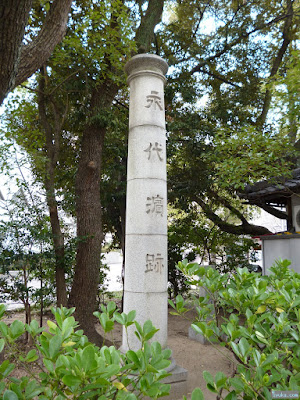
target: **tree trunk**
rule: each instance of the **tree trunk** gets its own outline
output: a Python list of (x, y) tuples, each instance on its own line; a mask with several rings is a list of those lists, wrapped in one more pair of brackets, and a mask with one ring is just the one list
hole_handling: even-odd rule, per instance
[[(60, 146), (60, 137), (65, 116), (61, 116), (53, 100), (49, 99), (45, 96), (46, 80), (46, 68), (42, 68), (39, 83), (38, 108), (39, 108), (39, 118), (45, 134), (46, 149), (46, 167), (44, 183), (46, 191), (46, 198), (49, 211), (53, 243), (56, 261), (55, 270), (57, 306), (67, 306), (67, 296), (65, 276), (65, 255), (64, 236), (62, 231), (58, 213), (58, 207), (55, 194), (55, 172), (59, 158)], [(54, 115), (47, 113), (47, 108), (48, 102), (52, 109)], [(49, 119), (54, 121), (52, 125)]]
[(32, 0), (2, 0), (0, 7), (0, 104), (2, 103), (6, 95), (9, 91), (14, 86), (20, 58), (20, 54), (22, 42), (31, 7)]
[[(103, 86), (103, 90), (99, 89), (94, 91), (91, 101), (91, 116), (90, 121), (85, 128), (82, 139), (81, 151), (75, 185), (76, 197), (77, 233), (78, 240), (75, 273), (69, 300), (69, 306), (76, 306), (75, 316), (84, 332), (88, 337), (90, 341), (99, 345), (103, 345), (103, 338), (96, 332), (93, 313), (96, 309), (96, 302), (98, 290), (100, 273), (100, 266), (101, 246), (103, 238), (100, 192), (101, 165), (103, 144), (106, 131), (106, 127), (105, 123), (101, 124), (99, 113), (104, 117), (115, 93), (116, 89), (111, 90), (111, 96), (105, 95), (109, 91)], [(99, 121), (94, 121), (97, 114)]]
[(63, 234), (61, 230), (57, 207), (57, 203), (55, 197), (54, 187), (50, 180), (46, 179), (45, 185), (46, 189), (46, 194), (48, 209), (49, 209), (51, 228), (53, 241), (56, 261), (55, 268), (56, 291), (57, 303), (57, 307), (63, 306), (67, 307), (67, 296), (65, 274), (65, 257), (64, 238)]
[(164, 0), (149, 0), (147, 9), (145, 13), (142, 17), (141, 24), (137, 30), (135, 39), (137, 44), (139, 54), (140, 53), (144, 53), (149, 51), (154, 35), (154, 30), (156, 25), (161, 21), (161, 17), (163, 10)]
[(100, 269), (101, 244), (103, 240), (99, 182), (100, 184), (100, 174), (103, 142), (105, 133), (105, 129), (91, 125), (85, 128), (82, 141), (82, 147), (76, 180), (76, 198), (77, 232), (78, 242), (77, 249), (76, 266), (73, 284), (69, 300), (69, 305), (77, 307), (75, 315), (77, 319), (90, 341), (100, 345), (99, 340), (101, 339), (95, 329), (93, 313), (96, 307), (96, 298), (98, 290)]

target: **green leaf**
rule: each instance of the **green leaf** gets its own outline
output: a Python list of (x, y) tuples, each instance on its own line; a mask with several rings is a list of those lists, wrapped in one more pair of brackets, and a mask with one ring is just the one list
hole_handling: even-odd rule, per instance
[(139, 337), (143, 337), (143, 331), (140, 325), (136, 320), (134, 323), (136, 327), (137, 331), (137, 333), (141, 336)]
[(68, 386), (71, 387), (75, 386), (81, 383), (81, 381), (80, 377), (69, 374), (68, 375), (64, 375), (62, 379), (63, 383)]
[(133, 322), (136, 316), (136, 312), (137, 311), (133, 310), (129, 312), (127, 316), (127, 321), (129, 322)]
[[(61, 328), (63, 333), (65, 333), (64, 337), (66, 337), (70, 335), (72, 333), (74, 325), (75, 325), (75, 320), (73, 316), (72, 316), (65, 319), (62, 324), (62, 328)], [(67, 336), (66, 334), (67, 332)]]
[(10, 390), (6, 390), (4, 393), (3, 398), (3, 400), (18, 400), (18, 397), (15, 392), (14, 392)]
[(82, 353), (81, 357), (82, 367), (85, 371), (86, 372), (90, 370), (92, 368), (95, 361), (95, 347), (92, 345), (88, 345), (90, 346), (85, 347)]
[(238, 346), (235, 342), (230, 342), (230, 345), (232, 349), (238, 357), (242, 357), (241, 356)]
[(143, 332), (145, 335), (151, 332), (152, 332), (152, 331), (154, 328), (152, 322), (149, 320), (147, 320), (143, 325)]
[(211, 392), (216, 393), (218, 392), (213, 384), (209, 383), (207, 383), (207, 387)]
[(212, 375), (207, 371), (204, 371), (203, 373), (203, 377), (206, 382), (211, 384), (214, 385), (214, 379)]
[(105, 370), (105, 371), (102, 376), (104, 377), (102, 378), (110, 378), (112, 376), (117, 374), (120, 370), (120, 366), (118, 365), (109, 365)]
[(164, 369), (168, 367), (170, 365), (171, 361), (169, 360), (161, 359), (163, 360), (160, 360), (154, 363), (151, 363), (154, 368), (156, 368), (158, 370)]
[(238, 377), (234, 377), (230, 379), (230, 381), (231, 385), (235, 388), (240, 392), (244, 390), (245, 386), (244, 388), (244, 382)]
[(4, 315), (6, 310), (6, 306), (4, 304), (0, 304), (0, 320)]
[(36, 350), (35, 349), (31, 349), (33, 350), (30, 350), (26, 356), (25, 361), (28, 362), (32, 362), (37, 360), (38, 359), (38, 355)]
[(8, 334), (8, 326), (2, 321), (0, 321), (0, 330), (2, 334), (2, 335), (6, 337)]
[(39, 330), (39, 325), (37, 321), (38, 320), (32, 320), (30, 324), (30, 328), (35, 332), (35, 331)]
[(183, 307), (184, 303), (184, 300), (182, 296), (181, 295), (177, 295), (176, 298), (176, 309), (179, 310)]
[(22, 335), (24, 332), (24, 324), (20, 321), (19, 320), (15, 320), (10, 326), (11, 333), (13, 338), (15, 339)]
[(215, 377), (215, 381), (216, 385), (218, 388), (219, 390), (224, 385), (227, 380), (227, 376), (223, 373), (222, 372), (218, 372)]
[(105, 331), (107, 321), (109, 320), (108, 316), (104, 313), (103, 312), (100, 316), (99, 320), (100, 320), (101, 325)]
[(49, 372), (54, 372), (54, 366), (53, 362), (49, 360), (44, 358), (43, 361), (44, 364), (46, 368)]
[(47, 324), (48, 326), (51, 333), (57, 332), (56, 331), (58, 327), (53, 321), (49, 320), (48, 319)]
[(258, 331), (255, 331), (255, 334), (259, 340), (260, 341), (263, 343), (267, 344), (268, 345), (269, 345), (268, 341), (267, 341), (262, 333)]
[(0, 352), (2, 352), (5, 345), (5, 343), (4, 339), (0, 339)]
[(122, 312), (122, 314), (120, 314), (116, 312), (114, 315), (115, 320), (120, 324), (123, 325), (125, 325), (125, 316)]
[(239, 343), (239, 347), (241, 351), (241, 353), (244, 357), (246, 356), (248, 351), (250, 347), (249, 343), (248, 342), (246, 338), (245, 340), (244, 336), (240, 341)]
[(137, 396), (136, 398), (135, 394), (131, 393), (127, 395), (124, 400), (137, 400)]
[(144, 340), (148, 341), (149, 340), (155, 335), (155, 333), (159, 331), (159, 329), (155, 329), (155, 327), (153, 330), (149, 332), (145, 335)]
[(20, 399), (22, 399), (24, 397), (22, 393), (23, 391), (23, 382), (20, 382), (22, 381), (16, 379), (16, 381), (12, 382), (10, 385), (9, 389), (13, 391), (18, 397)]
[(192, 393), (191, 400), (204, 400), (204, 397), (202, 392), (200, 388), (196, 388)]
[(58, 354), (61, 348), (62, 344), (62, 338), (61, 336), (57, 334), (58, 335), (53, 336), (49, 342), (49, 354), (51, 359), (55, 358)]
[(174, 309), (176, 309), (174, 302), (170, 299), (168, 299), (168, 302), (170, 306)]
[(229, 393), (224, 399), (225, 400), (237, 400), (237, 396), (235, 391), (233, 391)]
[(200, 322), (196, 322), (198, 323), (195, 323), (191, 325), (192, 329), (194, 329), (198, 334), (205, 335), (206, 329), (206, 327), (205, 323)]
[(107, 311), (110, 315), (111, 314), (115, 311), (116, 307), (116, 306), (115, 302), (111, 301), (109, 301), (107, 305)]
[(15, 365), (10, 363), (8, 360), (6, 360), (1, 364), (0, 365), (0, 371), (4, 377), (8, 377), (13, 370), (14, 370), (15, 366)]
[(126, 355), (129, 359), (130, 360), (133, 362), (134, 362), (135, 365), (140, 366), (140, 361), (137, 355), (134, 351), (130, 350), (126, 353)]
[(32, 399), (40, 394), (43, 390), (38, 384), (36, 380), (33, 380), (27, 383), (29, 384), (26, 385), (25, 394), (25, 398), (28, 399)]

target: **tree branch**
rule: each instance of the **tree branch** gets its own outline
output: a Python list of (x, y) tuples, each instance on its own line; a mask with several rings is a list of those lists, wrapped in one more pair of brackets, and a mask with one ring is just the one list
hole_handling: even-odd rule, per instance
[(201, 72), (221, 81), (227, 84), (237, 88), (242, 88), (239, 85), (232, 82), (224, 78), (220, 75), (218, 75), (207, 70), (201, 69), (197, 72)]
[[(291, 35), (290, 35), (293, 19), (293, 1), (288, 0), (288, 4), (287, 17), (284, 24), (283, 33), (283, 41), (281, 46), (273, 62), (269, 78), (270, 79), (276, 75), (282, 62), (283, 57), (291, 41)], [(265, 94), (262, 112), (257, 119), (256, 124), (258, 125), (262, 125), (265, 123), (268, 111), (270, 107), (272, 96), (270, 89), (267, 89)]]
[(27, 79), (39, 68), (40, 68), (51, 55), (55, 47), (63, 38), (65, 34), (67, 22), (72, 0), (54, 0), (40, 31), (37, 37), (28, 44), (23, 46), (21, 50), (21, 55), (17, 75), (13, 88), (19, 85)]
[(249, 204), (254, 204), (261, 208), (272, 215), (280, 219), (288, 220), (287, 219), (288, 217), (286, 212), (284, 212), (273, 207), (263, 202), (256, 201), (255, 203), (246, 203)]
[(236, 225), (228, 223), (224, 221), (216, 214), (211, 210), (210, 206), (203, 201), (199, 196), (195, 196), (194, 200), (200, 205), (203, 211), (209, 219), (219, 227), (222, 231), (233, 234), (238, 235), (247, 234), (253, 236), (257, 236), (261, 235), (272, 234), (267, 228), (257, 225), (250, 224), (244, 219), (241, 225)]
[(291, 14), (284, 14), (286, 15), (279, 16), (266, 23), (259, 24), (252, 29), (250, 32), (242, 31), (239, 37), (235, 40), (230, 43), (226, 43), (222, 50), (219, 51), (213, 55), (202, 61), (191, 70), (190, 73), (193, 74), (200, 71), (207, 63), (219, 57), (248, 37), (252, 34), (278, 22), (291, 16), (289, 15)]
[(0, 66), (1, 64), (0, 73), (0, 105), (9, 91), (14, 87), (18, 66), (18, 62), (20, 55), (20, 50), (25, 31), (25, 27), (27, 23), (32, 4), (32, 0), (23, 0), (22, 2), (18, 0), (3, 0), (0, 4)]
[(217, 200), (220, 204), (224, 206), (228, 209), (241, 220), (243, 224), (248, 224), (247, 220), (246, 219), (242, 213), (234, 207), (232, 205), (228, 200), (218, 195), (218, 193), (217, 193), (211, 189), (210, 190), (209, 192), (212, 194), (213, 198)]

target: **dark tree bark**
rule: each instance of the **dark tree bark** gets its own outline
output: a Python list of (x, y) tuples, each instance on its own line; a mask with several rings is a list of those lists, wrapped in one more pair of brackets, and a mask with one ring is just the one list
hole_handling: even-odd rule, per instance
[[(60, 146), (60, 137), (64, 120), (64, 116), (58, 111), (54, 102), (45, 95), (45, 84), (46, 76), (45, 69), (42, 69), (39, 84), (38, 104), (40, 121), (44, 130), (46, 142), (46, 172), (44, 182), (46, 193), (46, 198), (49, 211), (51, 228), (54, 248), (56, 261), (55, 269), (56, 287), (57, 306), (67, 306), (67, 296), (65, 274), (65, 255), (64, 236), (62, 231), (58, 213), (58, 207), (55, 194), (55, 169), (56, 171), (59, 156)], [(47, 115), (46, 104), (53, 107), (51, 117)], [(53, 124), (50, 123), (49, 119), (53, 119)]]
[(69, 306), (76, 307), (75, 315), (89, 340), (101, 346), (103, 338), (96, 332), (93, 313), (96, 309), (96, 301), (98, 290), (100, 272), (100, 266), (101, 246), (103, 239), (101, 203), (100, 202), (100, 185), (102, 154), (104, 139), (106, 131), (106, 126), (99, 123), (95, 117), (98, 113), (105, 115), (106, 111), (109, 111), (110, 105), (116, 93), (117, 88), (113, 86), (107, 87), (107, 83), (99, 88), (95, 89), (92, 95), (91, 104), (91, 113), (89, 121), (83, 133), (79, 163), (76, 178), (76, 204), (77, 226), (77, 236), (78, 240), (75, 273), (69, 300)]
[(67, 22), (72, 0), (54, 0), (41, 29), (39, 33), (34, 40), (27, 45), (22, 44), (24, 36), (25, 28), (27, 24), (32, 4), (32, 0), (3, 0), (0, 4), (0, 105), (8, 93), (31, 76), (49, 58), (55, 47), (64, 37)]
[(22, 43), (27, 22), (32, 3), (32, 0), (26, 0), (22, 1), (18, 0), (2, 0), (0, 7), (0, 103), (2, 103), (6, 95), (14, 86), (19, 62)]

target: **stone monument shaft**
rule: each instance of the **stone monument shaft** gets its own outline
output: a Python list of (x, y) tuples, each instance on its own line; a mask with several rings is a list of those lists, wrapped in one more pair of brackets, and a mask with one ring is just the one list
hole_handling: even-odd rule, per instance
[[(141, 325), (150, 318), (156, 328), (160, 329), (155, 336), (155, 340), (159, 341), (164, 348), (167, 343), (167, 283), (168, 279), (167, 256), (167, 192), (166, 169), (166, 141), (164, 95), (165, 75), (169, 65), (157, 55), (142, 54), (133, 57), (125, 66), (130, 90), (129, 123), (126, 218), (124, 310), (125, 314), (132, 310), (136, 310), (136, 319)], [(122, 347), (125, 352), (129, 347), (134, 350), (140, 349), (140, 343), (134, 333), (134, 327), (130, 327), (127, 337), (124, 329)]]

